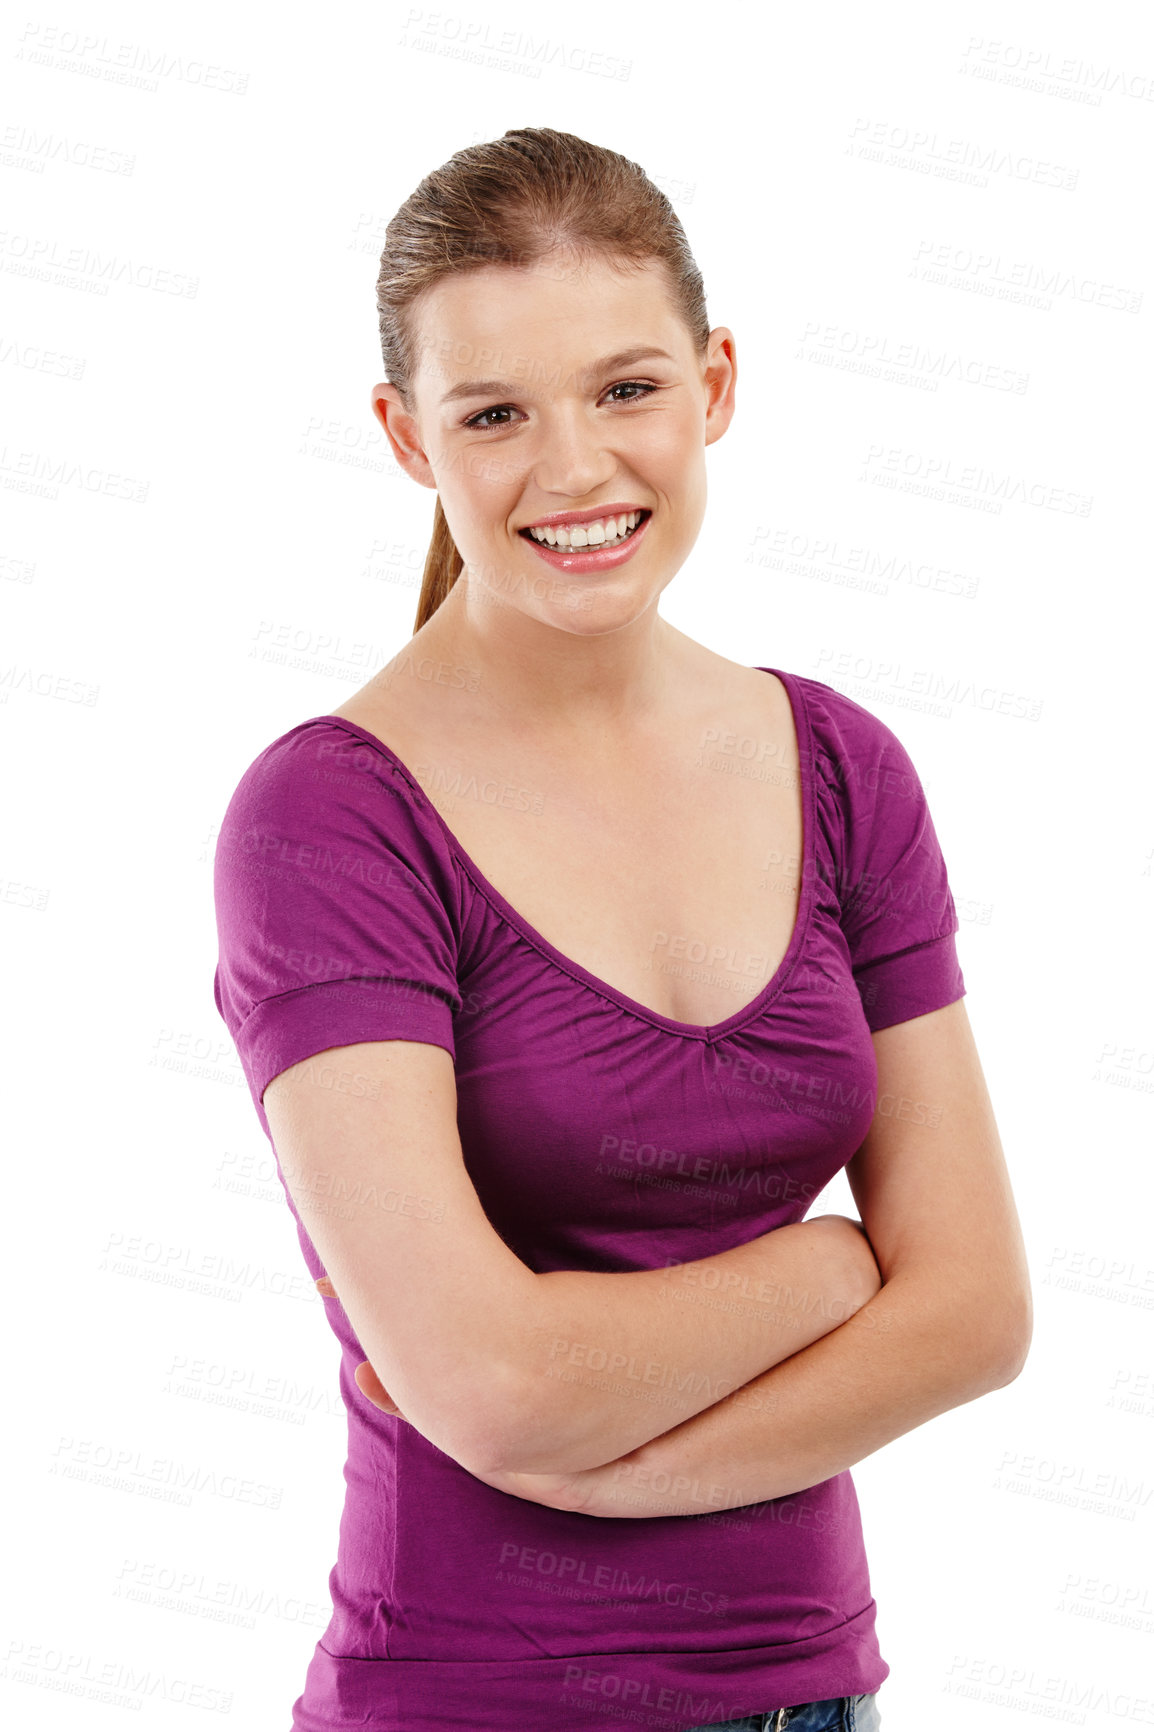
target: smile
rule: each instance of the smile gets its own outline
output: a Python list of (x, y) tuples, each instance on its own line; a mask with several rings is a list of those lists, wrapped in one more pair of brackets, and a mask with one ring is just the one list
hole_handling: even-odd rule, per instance
[(621, 515), (570, 526), (558, 526), (530, 527), (520, 532), (538, 542), (561, 549), (600, 546), (626, 540), (649, 513), (645, 511), (635, 511)]
[(653, 511), (643, 509), (581, 525), (528, 527), (517, 532), (532, 548), (535, 556), (568, 576), (591, 575), (609, 571), (635, 558), (643, 545)]

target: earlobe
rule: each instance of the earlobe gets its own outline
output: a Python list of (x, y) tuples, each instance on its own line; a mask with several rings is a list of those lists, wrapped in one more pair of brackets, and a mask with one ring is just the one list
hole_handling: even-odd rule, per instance
[(732, 389), (725, 396), (711, 404), (706, 415), (705, 445), (710, 445), (718, 440), (727, 430), (732, 420), (736, 407)]

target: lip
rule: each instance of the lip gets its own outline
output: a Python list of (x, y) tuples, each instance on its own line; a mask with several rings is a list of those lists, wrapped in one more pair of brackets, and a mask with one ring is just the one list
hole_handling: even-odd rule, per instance
[(602, 506), (586, 510), (561, 511), (532, 521), (523, 526), (518, 532), (534, 528), (569, 526), (588, 523), (612, 516), (612, 517), (648, 509), (635, 503), (608, 503)]
[[(626, 540), (600, 544), (591, 548), (560, 549), (538, 541), (524, 530), (520, 538), (529, 545), (537, 556), (558, 570), (569, 574), (597, 573), (615, 568), (633, 557), (644, 538), (653, 516), (652, 510), (637, 508), (647, 512)], [(614, 515), (606, 510), (605, 515)]]

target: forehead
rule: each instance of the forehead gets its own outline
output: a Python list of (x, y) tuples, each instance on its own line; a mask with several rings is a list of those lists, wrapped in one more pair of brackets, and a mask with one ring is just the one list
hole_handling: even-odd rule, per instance
[(530, 266), (484, 265), (442, 279), (425, 291), (414, 310), (418, 352), (416, 390), (431, 408), (438, 406), (445, 392), (474, 378), (516, 380), (577, 378), (592, 360), (618, 350), (652, 344), (675, 355), (689, 347), (688, 334), (672, 303), (666, 274), (658, 260), (624, 268), (600, 257), (582, 259), (570, 253), (556, 253)]

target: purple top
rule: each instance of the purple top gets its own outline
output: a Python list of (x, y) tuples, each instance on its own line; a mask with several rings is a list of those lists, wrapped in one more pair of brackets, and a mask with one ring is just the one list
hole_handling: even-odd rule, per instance
[[(264, 1133), (263, 1089), (279, 1071), (330, 1046), (404, 1038), (441, 1045), (453, 1055), (466, 1168), (493, 1228), (530, 1269), (632, 1270), (698, 1260), (800, 1219), (860, 1146), (874, 1116), (877, 1073), (871, 1033), (962, 998), (955, 905), (923, 788), (898, 736), (862, 706), (818, 680), (768, 668), (786, 685), (797, 729), (804, 818), (801, 900), (782, 964), (750, 1004), (710, 1027), (681, 1023), (641, 1006), (557, 951), (484, 879), (405, 765), (376, 737), (341, 717), (315, 716), (276, 738), (246, 769), (229, 803), (216, 852), (217, 1006), (236, 1044)], [(611, 1519), (554, 1510), (493, 1489), (358, 1391), (352, 1372), (365, 1357), (339, 1304), (324, 1309), (341, 1347), (340, 1388), (348, 1413), (347, 1489), (330, 1589), (334, 1608), (292, 1712), (296, 1732), (426, 1732), (459, 1724), (481, 1732), (586, 1732), (592, 1715), (624, 1716), (670, 1732), (789, 1704), (877, 1690), (890, 1671), (880, 1652), (855, 1488), (847, 1470), (801, 1493), (728, 1511), (678, 1517)], [(325, 1272), (285, 1187), (311, 1275)]]

